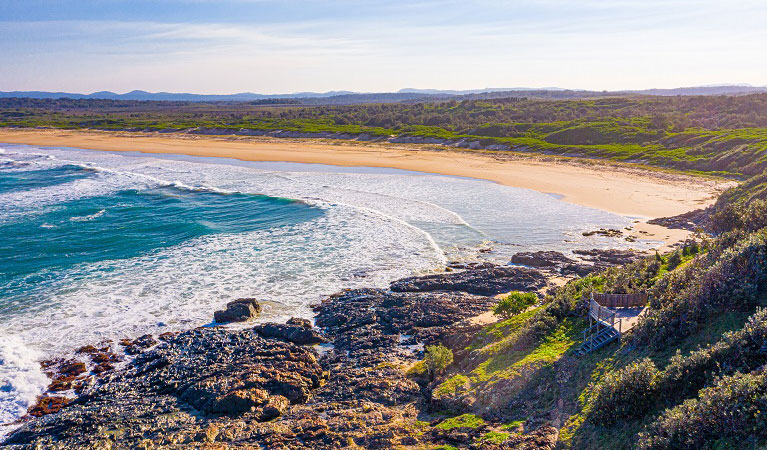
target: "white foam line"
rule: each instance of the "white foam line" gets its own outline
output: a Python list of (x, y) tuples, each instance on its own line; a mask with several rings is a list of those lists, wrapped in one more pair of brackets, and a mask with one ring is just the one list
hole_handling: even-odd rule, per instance
[[(403, 220), (377, 210), (371, 208), (339, 202), (332, 202), (332, 203), (371, 213), (377, 215), (405, 226), (406, 227), (417, 231), (424, 235), (432, 248), (436, 251), (439, 256), (440, 264), (445, 265), (447, 262), (447, 258), (444, 252), (429, 233), (422, 229), (410, 224)], [(330, 205), (331, 203), (329, 202), (322, 201)]]
[[(455, 217), (458, 223), (459, 224), (471, 229), (482, 235), (486, 235), (485, 233), (469, 224), (462, 216), (455, 212), (433, 203), (427, 201), (415, 199), (408, 199), (388, 194), (384, 194), (360, 189), (356, 189), (334, 186), (334, 189), (341, 191), (354, 192), (362, 194), (384, 197), (395, 200), (407, 201), (413, 203), (424, 204), (447, 213), (447, 215)], [(305, 180), (300, 180), (286, 176), (282, 176), (282, 178), (295, 182), (319, 186), (319, 184), (317, 183)], [(304, 174), (308, 172), (300, 172)]]

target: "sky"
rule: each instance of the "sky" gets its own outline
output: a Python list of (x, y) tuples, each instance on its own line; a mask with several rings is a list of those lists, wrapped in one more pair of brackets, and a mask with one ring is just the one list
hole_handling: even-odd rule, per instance
[(243, 92), (272, 94), (312, 91), (348, 90), (362, 92), (392, 92), (402, 88), (475, 89), (494, 87), (555, 87), (597, 90), (661, 88), (719, 84), (767, 85), (767, 4), (762, 0), (459, 0), (453, 1), (247, 0), (0, 0), (0, 91), (38, 90), (88, 93), (105, 90), (120, 92), (135, 90), (221, 94)]

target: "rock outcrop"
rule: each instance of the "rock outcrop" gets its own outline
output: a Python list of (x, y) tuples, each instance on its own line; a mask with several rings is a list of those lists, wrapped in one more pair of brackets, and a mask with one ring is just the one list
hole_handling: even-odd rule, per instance
[(216, 328), (201, 328), (180, 334), (141, 354), (123, 370), (106, 378), (57, 413), (27, 422), (9, 437), (5, 444), (26, 445), (30, 448), (66, 449), (81, 448), (149, 448), (182, 448), (185, 444), (192, 448), (217, 437), (223, 440), (257, 439), (261, 432), (260, 423), (279, 417), (290, 405), (305, 403), (327, 378), (312, 351), (290, 343), (262, 338), (251, 330), (237, 332)]
[(316, 330), (312, 326), (309, 320), (297, 318), (292, 318), (285, 324), (267, 323), (255, 326), (254, 331), (264, 337), (280, 339), (300, 345), (306, 345), (317, 344), (326, 342), (326, 339)]
[(261, 311), (261, 307), (255, 298), (241, 298), (230, 302), (226, 306), (224, 310), (215, 311), (214, 316), (214, 320), (218, 323), (243, 322), (251, 319), (259, 315)]
[(633, 250), (625, 250), (609, 249), (605, 250), (595, 249), (590, 250), (573, 250), (573, 252), (584, 260), (592, 264), (595, 270), (599, 270), (618, 265), (622, 265), (630, 263), (640, 259), (646, 256), (644, 253)]
[[(41, 417), (31, 418), (6, 439), (9, 448), (61, 450), (75, 448), (108, 449), (267, 449), (326, 450), (342, 448), (388, 449), (402, 446), (435, 447), (457, 437), (424, 431), (423, 415), (430, 410), (424, 394), (428, 380), (406, 374), (406, 370), (423, 357), (423, 345), (453, 340), (457, 330), (472, 329), (468, 318), (488, 310), (496, 299), (468, 291), (492, 292), (540, 285), (543, 278), (533, 276), (531, 270), (483, 265), (436, 281), (433, 277), (414, 277), (402, 284), (423, 290), (396, 292), (383, 289), (356, 289), (334, 294), (315, 307), (317, 330), (305, 319), (292, 319), (285, 324), (268, 323), (237, 331), (219, 327), (205, 327), (178, 334), (167, 333), (151, 339), (145, 336), (125, 343), (136, 355), (123, 366), (102, 374), (74, 400), (46, 397), (40, 406)], [(301, 344), (329, 341), (320, 357), (313, 348)], [(88, 357), (105, 353), (91, 346), (82, 348), (81, 356)], [(78, 376), (86, 376), (82, 366), (73, 361)], [(502, 281), (492, 280), (493, 273), (502, 276)], [(455, 290), (431, 290), (437, 286)], [(463, 433), (471, 439), (477, 438), (471, 433)]]
[(397, 292), (455, 291), (460, 291), (480, 295), (494, 295), (511, 291), (534, 291), (546, 286), (546, 277), (538, 271), (522, 267), (502, 266), (487, 263), (472, 267), (463, 271), (404, 278), (391, 284), (391, 290)]
[(695, 231), (701, 229), (709, 231), (711, 227), (711, 217), (713, 210), (713, 206), (705, 209), (698, 209), (675, 216), (652, 219), (647, 222), (649, 224), (658, 225), (674, 229), (681, 229), (691, 231)]

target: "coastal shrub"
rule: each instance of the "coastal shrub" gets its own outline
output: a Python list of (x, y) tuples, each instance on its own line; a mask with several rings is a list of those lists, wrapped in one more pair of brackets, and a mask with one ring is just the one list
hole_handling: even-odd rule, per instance
[(715, 381), (720, 377), (753, 370), (767, 363), (767, 309), (759, 309), (740, 330), (726, 333), (717, 343), (683, 356), (680, 351), (674, 355), (664, 370), (659, 371), (652, 361), (645, 358), (607, 375), (602, 383), (595, 388), (591, 403), (590, 419), (596, 424), (608, 426), (620, 420), (639, 418), (645, 415), (649, 409), (659, 402), (674, 406), (684, 399), (696, 397), (701, 389)]
[(682, 256), (680, 252), (678, 251), (674, 251), (669, 257), (667, 263), (668, 270), (672, 270), (679, 266), (681, 264), (682, 260)]
[(707, 347), (695, 351), (684, 357), (679, 351), (671, 358), (670, 362), (658, 378), (657, 385), (662, 394), (662, 398), (668, 403), (674, 403), (680, 399), (695, 396), (699, 390), (717, 376), (728, 375), (738, 371), (747, 372), (767, 363), (767, 309), (759, 308), (748, 320), (742, 329), (726, 333), (719, 341)]
[(493, 309), (494, 314), (503, 318), (507, 319), (526, 310), (530, 306), (534, 304), (539, 300), (535, 293), (513, 292), (501, 300)]
[(605, 279), (601, 274), (590, 274), (584, 277), (570, 281), (563, 286), (556, 288), (553, 293), (546, 298), (548, 313), (558, 318), (562, 318), (572, 314), (579, 315), (584, 315), (588, 309), (588, 300), (590, 292), (600, 292), (604, 291)]
[(443, 373), (446, 368), (453, 362), (453, 351), (441, 344), (426, 347), (425, 358), (426, 366), (429, 374), (432, 378)]
[(767, 373), (763, 372), (756, 374), (746, 374), (738, 373), (718, 379), (713, 386), (701, 390), (698, 398), (687, 400), (680, 405), (666, 411), (648, 427), (647, 431), (640, 433), (637, 448), (641, 450), (689, 449), (712, 448), (738, 448), (732, 444), (748, 441), (753, 443), (764, 442), (767, 437)]
[(608, 374), (603, 381), (596, 386), (592, 399), (589, 417), (592, 422), (599, 425), (608, 426), (620, 420), (630, 419), (640, 417), (651, 408), (656, 399), (656, 379), (659, 373), (658, 369), (650, 359), (645, 358), (634, 362), (619, 370)]
[(662, 263), (653, 257), (646, 257), (620, 267), (612, 267), (607, 269), (604, 273), (604, 285), (605, 292), (616, 293), (632, 293), (645, 291), (651, 287), (655, 281), (661, 269)]
[(759, 297), (764, 290), (767, 279), (767, 231), (760, 231), (747, 236), (730, 247), (717, 245), (707, 253), (697, 258), (679, 270), (668, 273), (659, 280), (650, 292), (652, 300), (650, 312), (642, 318), (633, 331), (635, 339), (640, 343), (652, 343), (656, 349), (661, 349), (671, 340), (686, 337), (701, 325), (712, 313), (726, 309), (747, 310), (754, 308)]
[(742, 184), (728, 190), (721, 195), (713, 207), (710, 220), (712, 232), (719, 234), (736, 229), (742, 229), (748, 231), (755, 231), (767, 226), (767, 171), (762, 174), (752, 177)]
[(716, 209), (711, 216), (712, 231), (716, 233), (722, 233), (736, 229), (742, 229), (748, 231), (755, 231), (764, 228), (767, 224), (767, 201), (763, 199), (756, 199), (747, 204), (743, 202), (733, 204), (727, 204)]

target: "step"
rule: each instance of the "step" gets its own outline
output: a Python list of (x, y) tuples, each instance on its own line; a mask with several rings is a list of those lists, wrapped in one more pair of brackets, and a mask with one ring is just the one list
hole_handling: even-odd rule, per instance
[(582, 354), (586, 354), (596, 350), (620, 337), (620, 333), (616, 330), (612, 328), (606, 328), (593, 335), (587, 336), (584, 341), (579, 351)]

